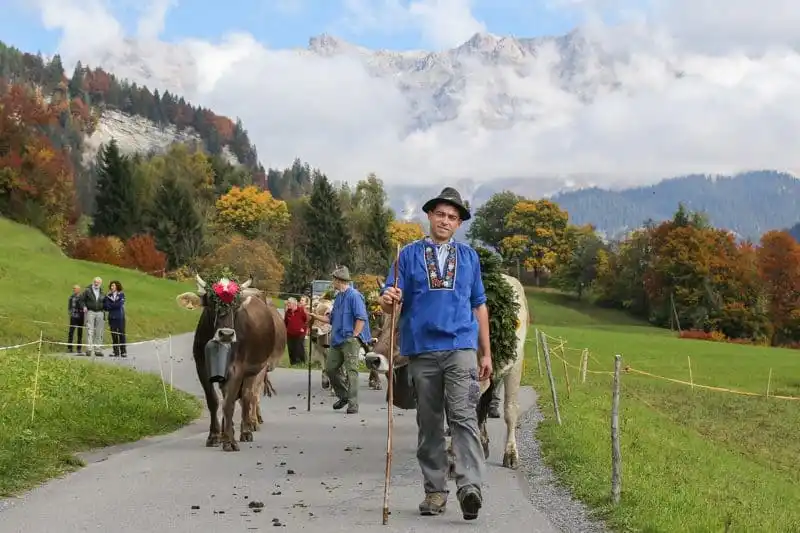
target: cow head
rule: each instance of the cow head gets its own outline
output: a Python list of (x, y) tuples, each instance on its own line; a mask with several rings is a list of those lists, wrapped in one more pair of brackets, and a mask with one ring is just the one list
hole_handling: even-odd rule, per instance
[(212, 340), (225, 344), (237, 342), (234, 321), (236, 309), (250, 296), (259, 296), (260, 290), (250, 287), (253, 280), (249, 279), (239, 286), (233, 281), (224, 277), (213, 283), (210, 289), (215, 294), (211, 295), (208, 291), (208, 283), (196, 274), (197, 291), (180, 294), (177, 299), (180, 306), (190, 309), (203, 306), (203, 315), (200, 320), (207, 320), (212, 324), (213, 332)]
[[(327, 323), (316, 321), (312, 323), (310, 330), (310, 336), (312, 341), (319, 342), (324, 345), (330, 345), (331, 325)], [(327, 316), (329, 319), (333, 305), (332, 301), (325, 299), (319, 299), (314, 308), (314, 313), (318, 315)]]
[(377, 338), (372, 344), (372, 350), (365, 357), (365, 365), (372, 370), (383, 372), (388, 372), (389, 368), (390, 336), (391, 338), (391, 321), (394, 321), (394, 345), (395, 349), (394, 360), (394, 367), (404, 366), (408, 361), (407, 357), (398, 355), (399, 350), (400, 332), (397, 326), (401, 310), (401, 305), (398, 305), (396, 313), (392, 316), (384, 315), (384, 323), (379, 330)]

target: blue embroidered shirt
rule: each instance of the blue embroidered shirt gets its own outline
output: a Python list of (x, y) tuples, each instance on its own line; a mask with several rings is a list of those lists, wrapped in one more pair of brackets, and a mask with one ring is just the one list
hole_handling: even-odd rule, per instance
[(371, 338), (369, 323), (365, 302), (360, 293), (354, 287), (349, 287), (336, 295), (330, 317), (332, 329), (331, 336), (331, 346), (335, 347), (339, 346), (352, 337), (356, 320), (360, 320), (364, 321), (364, 326), (361, 331), (359, 337), (363, 342), (368, 343)]
[[(428, 237), (408, 244), (400, 251), (398, 271), (398, 286), (403, 292), (403, 304), (398, 323), (400, 330), (400, 355), (412, 357), (427, 352), (478, 348), (478, 325), (473, 310), (487, 301), (481, 275), (479, 259), (476, 251), (468, 244), (453, 240), (437, 247)], [(393, 285), (394, 273), (391, 267), (382, 292)]]

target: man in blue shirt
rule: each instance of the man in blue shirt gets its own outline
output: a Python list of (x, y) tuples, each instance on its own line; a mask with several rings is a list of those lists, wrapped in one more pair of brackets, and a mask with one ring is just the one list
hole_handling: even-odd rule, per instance
[[(359, 354), (362, 345), (367, 345), (371, 337), (366, 306), (363, 296), (350, 285), (351, 279), (348, 267), (344, 266), (335, 270), (332, 274), (334, 289), (338, 292), (334, 300), (330, 319), (312, 313), (312, 318), (331, 324), (331, 343), (326, 362), (326, 371), (335, 393), (339, 399), (333, 406), (336, 411), (348, 405), (347, 414), (357, 414), (359, 409), (358, 402), (359, 376), (358, 372)], [(341, 366), (345, 367), (346, 375), (339, 371)]]
[(463, 517), (468, 520), (476, 519), (482, 503), (481, 488), (485, 465), (477, 421), (477, 405), (481, 395), (479, 382), (489, 378), (492, 370), (488, 315), (486, 299), (477, 252), (467, 244), (453, 240), (454, 231), (471, 216), (456, 190), (449, 187), (422, 206), (430, 221), (429, 236), (404, 246), (399, 257), (397, 289), (393, 288), (394, 274), (391, 268), (382, 292), (381, 308), (390, 315), (394, 302), (403, 302), (398, 324), (400, 335), (400, 355), (409, 357), (409, 368), (417, 398), (418, 443), (417, 456), (424, 480), (425, 500), (418, 506), (422, 515), (435, 515), (444, 512), (448, 494), (447, 484), (448, 464), (444, 427), (446, 408), (455, 458), (455, 480), (458, 488), (457, 495)]

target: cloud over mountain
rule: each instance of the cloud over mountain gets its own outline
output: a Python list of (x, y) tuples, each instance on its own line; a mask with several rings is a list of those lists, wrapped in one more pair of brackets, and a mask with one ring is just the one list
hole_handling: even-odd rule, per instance
[(580, 10), (586, 22), (580, 29), (560, 37), (527, 39), (472, 32), (485, 26), (473, 16), (468, 0), (345, 0), (342, 23), (374, 30), (395, 23), (417, 28), (438, 51), (399, 52), (366, 50), (324, 34), (312, 40), (307, 50), (271, 50), (247, 34), (229, 33), (214, 43), (191, 38), (173, 44), (157, 41), (171, 0), (156, 0), (142, 7), (139, 35), (122, 38), (119, 23), (102, 1), (38, 0), (45, 25), (62, 30), (61, 53), (66, 61), (83, 60), (152, 87), (177, 91), (194, 102), (243, 120), (265, 166), (285, 166), (298, 155), (337, 179), (356, 180), (373, 170), (389, 183), (421, 184), (466, 178), (482, 181), (494, 177), (553, 178), (599, 185), (641, 183), (688, 172), (729, 173), (757, 167), (796, 171), (799, 157), (789, 144), (800, 132), (800, 111), (794, 103), (800, 80), (800, 60), (795, 29), (800, 23), (800, 12), (786, 0), (732, 0), (724, 5), (708, 0), (654, 0), (648, 13), (638, 12), (631, 1), (624, 20), (611, 27), (592, 14), (609, 9), (605, 1), (560, 0), (559, 9)]

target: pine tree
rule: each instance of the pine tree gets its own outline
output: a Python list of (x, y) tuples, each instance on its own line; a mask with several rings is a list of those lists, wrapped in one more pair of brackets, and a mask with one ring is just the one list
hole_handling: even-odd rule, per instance
[(315, 176), (307, 213), (306, 224), (308, 239), (307, 253), (309, 261), (316, 275), (328, 276), (337, 265), (348, 265), (351, 259), (350, 248), (351, 237), (346, 226), (338, 196), (325, 175), (315, 171)]
[(96, 190), (94, 215), (91, 230), (92, 235), (117, 236), (125, 240), (136, 234), (141, 222), (141, 213), (137, 199), (136, 188), (133, 166), (129, 158), (121, 153), (116, 140), (112, 139), (106, 146), (102, 147), (98, 155)]
[(192, 192), (187, 185), (174, 176), (167, 176), (157, 190), (149, 216), (150, 224), (150, 231), (155, 241), (157, 248), (167, 255), (169, 269), (184, 265), (191, 259), (199, 255), (204, 241), (204, 230), (203, 219), (196, 206), (193, 202)]
[(391, 212), (384, 206), (376, 202), (372, 202), (369, 206), (368, 213), (368, 224), (364, 232), (362, 239), (362, 243), (364, 247), (369, 253), (367, 260), (367, 267), (370, 272), (375, 273), (383, 273), (388, 269), (394, 257), (391, 248), (391, 243), (389, 233), (389, 228), (393, 217)]

